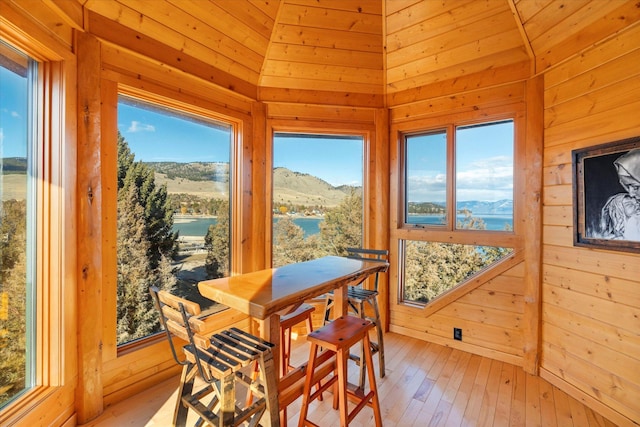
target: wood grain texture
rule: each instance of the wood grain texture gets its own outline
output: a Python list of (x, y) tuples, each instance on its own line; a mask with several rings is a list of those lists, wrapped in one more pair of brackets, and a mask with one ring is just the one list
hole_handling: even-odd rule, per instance
[[(638, 127), (638, 78), (627, 79), (619, 68), (628, 69), (631, 76), (636, 76), (638, 28), (634, 26), (571, 59), (545, 75), (545, 110), (544, 193), (542, 278), (543, 308), (541, 332), (543, 336), (541, 364), (543, 375), (575, 396), (582, 395), (582, 399), (594, 408), (611, 407), (623, 420), (613, 419), (623, 425), (640, 418), (640, 385), (638, 335), (640, 308), (640, 296), (637, 291), (640, 284), (640, 262), (637, 254), (604, 251), (573, 247), (573, 196), (571, 182), (571, 150), (636, 135)], [(571, 407), (557, 419), (565, 419), (568, 414), (587, 422), (588, 415), (575, 413)], [(612, 2), (621, 7), (629, 6), (618, 2)]]
[(78, 206), (78, 234), (83, 237), (78, 240), (78, 294), (77, 298), (78, 310), (78, 384), (76, 396), (76, 409), (79, 422), (85, 422), (99, 415), (103, 411), (102, 388), (102, 266), (102, 206), (103, 202), (101, 176), (101, 118), (100, 45), (98, 40), (92, 35), (81, 33), (78, 36), (78, 50), (81, 55), (78, 64), (78, 178), (77, 194)]
[[(526, 374), (521, 368), (514, 365), (390, 332), (385, 338), (387, 374), (384, 378), (376, 378), (381, 408), (383, 425), (412, 426), (436, 425), (449, 426), (516, 426), (611, 427), (624, 423), (614, 423), (542, 378)], [(123, 424), (132, 425), (161, 425), (172, 416), (177, 396), (178, 375), (174, 376), (163, 382), (108, 408), (100, 418), (81, 427), (104, 427)], [(339, 413), (332, 408), (332, 399), (328, 396), (310, 407), (309, 418), (320, 425), (339, 425)], [(308, 358), (309, 353), (307, 341), (302, 337), (294, 341), (293, 363), (300, 363)], [(365, 427), (373, 424), (372, 409), (364, 408), (349, 425)], [(288, 425), (297, 425), (300, 413), (301, 399), (296, 399), (287, 407)], [(349, 366), (350, 381), (357, 381), (358, 371), (350, 361)], [(195, 420), (194, 414), (190, 414), (189, 421)]]

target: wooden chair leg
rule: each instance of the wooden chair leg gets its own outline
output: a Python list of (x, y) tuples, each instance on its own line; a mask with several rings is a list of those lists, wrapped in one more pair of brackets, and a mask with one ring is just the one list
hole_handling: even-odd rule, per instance
[[(367, 361), (365, 357), (364, 357), (366, 345), (364, 339), (361, 343), (361, 350), (359, 364), (360, 364), (359, 383), (359, 387), (364, 390), (365, 384), (365, 377), (367, 366)], [(364, 303), (363, 301), (359, 301), (357, 309), (360, 318), (365, 319), (366, 317)]]
[(197, 368), (194, 364), (185, 364), (182, 370), (178, 392), (178, 396), (174, 413), (173, 425), (179, 427), (186, 427), (186, 423), (188, 411), (188, 407), (183, 404), (183, 399), (192, 395)]
[(366, 335), (363, 341), (365, 342), (366, 348), (365, 354), (363, 356), (366, 360), (368, 367), (368, 375), (370, 387), (370, 392), (373, 394), (371, 398), (371, 404), (374, 414), (375, 423), (376, 427), (382, 427), (381, 411), (379, 402), (377, 386), (375, 376), (374, 368), (372, 360), (371, 348), (371, 344), (368, 335)]
[(340, 426), (347, 426), (349, 421), (348, 418), (349, 414), (347, 396), (347, 371), (348, 349), (345, 351), (338, 351), (337, 356), (338, 386), (338, 407), (340, 415)]
[(325, 302), (324, 316), (323, 323), (325, 326), (331, 319), (330, 315), (333, 307), (334, 298), (332, 294), (328, 294), (326, 297)]
[[(300, 412), (300, 416), (299, 420), (298, 427), (304, 427), (307, 421), (306, 421), (308, 410), (309, 405), (311, 401), (310, 391), (312, 384), (312, 379), (311, 375), (307, 374), (305, 381), (302, 398), (302, 402)], [(314, 372), (316, 368), (316, 359), (318, 346), (316, 344), (312, 343), (310, 347), (310, 351), (309, 362), (307, 368), (308, 372)]]
[(384, 377), (386, 373), (386, 370), (384, 354), (384, 347), (383, 326), (381, 323), (381, 319), (378, 305), (377, 300), (372, 303), (369, 303), (373, 306), (375, 318), (377, 338), (377, 349), (379, 361), (379, 368), (380, 378)]
[[(280, 417), (276, 379), (276, 369), (272, 352), (268, 352), (262, 354), (259, 360), (260, 368), (265, 382), (266, 390), (272, 391), (265, 396), (266, 402), (266, 410), (269, 414), (271, 426), (275, 427), (283, 422)], [(286, 423), (286, 417), (284, 421)]]

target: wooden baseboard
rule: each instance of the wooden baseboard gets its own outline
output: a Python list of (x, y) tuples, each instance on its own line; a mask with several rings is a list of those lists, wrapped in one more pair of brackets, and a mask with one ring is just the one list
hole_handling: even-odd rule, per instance
[(452, 339), (448, 339), (434, 334), (430, 334), (395, 325), (390, 325), (390, 332), (397, 333), (402, 335), (419, 339), (424, 341), (431, 342), (444, 346), (456, 349), (500, 361), (512, 364), (519, 367), (523, 367), (523, 360), (522, 356), (510, 354), (496, 350), (489, 349), (465, 342), (456, 341)]
[(621, 427), (629, 426), (630, 427), (640, 425), (593, 397), (542, 367), (540, 369), (540, 377), (541, 377), (556, 387), (595, 411), (612, 422)]

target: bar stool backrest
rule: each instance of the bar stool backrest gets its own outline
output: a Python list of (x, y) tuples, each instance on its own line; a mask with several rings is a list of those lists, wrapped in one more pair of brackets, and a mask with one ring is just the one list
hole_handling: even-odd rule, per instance
[[(210, 345), (210, 340), (205, 334), (210, 331), (206, 330), (205, 322), (197, 317), (201, 312), (199, 304), (173, 295), (166, 291), (160, 290), (155, 286), (151, 286), (150, 291), (160, 315), (160, 320), (168, 339), (174, 359), (180, 365), (186, 365), (189, 361), (179, 357), (175, 344), (173, 340), (173, 335), (189, 343), (185, 348), (189, 354), (197, 355), (199, 351), (206, 350)], [(209, 383), (213, 382), (214, 378), (207, 374), (201, 363), (200, 357), (195, 357), (191, 362), (195, 362), (201, 377)]]
[[(377, 249), (355, 248), (347, 248), (347, 257), (354, 259), (370, 261), (379, 262), (387, 262), (388, 260), (389, 250)], [(374, 290), (378, 291), (379, 272), (376, 272), (374, 280)], [(362, 284), (361, 281), (358, 286)]]

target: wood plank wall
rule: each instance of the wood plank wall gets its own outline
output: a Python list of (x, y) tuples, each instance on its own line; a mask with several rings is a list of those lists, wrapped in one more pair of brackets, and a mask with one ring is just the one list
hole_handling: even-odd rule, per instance
[(640, 25), (634, 25), (616, 36), (572, 58), (545, 74), (545, 130), (543, 184), (543, 295), (541, 376), (621, 425), (629, 425), (631, 419), (640, 424), (640, 285), (640, 254), (599, 250), (573, 246), (572, 150), (640, 135)]

